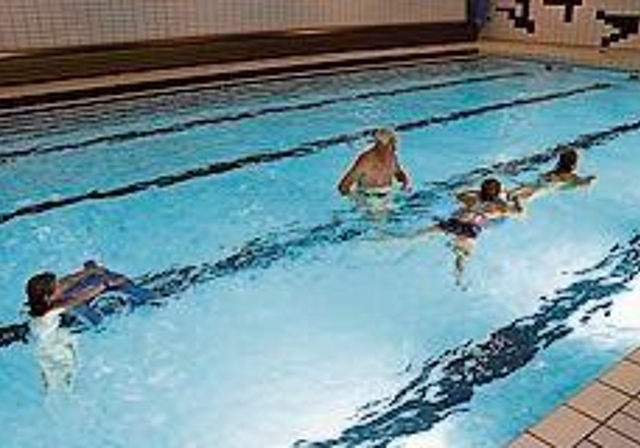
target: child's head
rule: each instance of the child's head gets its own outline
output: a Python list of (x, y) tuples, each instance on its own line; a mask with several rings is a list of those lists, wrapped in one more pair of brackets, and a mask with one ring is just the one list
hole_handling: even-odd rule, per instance
[(555, 168), (554, 171), (559, 174), (566, 174), (571, 173), (575, 170), (577, 166), (578, 156), (577, 152), (573, 149), (569, 149), (561, 153)]
[(30, 314), (36, 318), (45, 314), (50, 310), (51, 306), (49, 299), (55, 292), (57, 285), (57, 280), (56, 275), (50, 272), (44, 272), (31, 277), (27, 282), (25, 290), (28, 298), (28, 302), (30, 310)]
[(480, 192), (480, 200), (486, 202), (494, 201), (498, 199), (500, 195), (502, 190), (502, 186), (499, 180), (492, 178), (488, 178), (483, 181), (481, 185)]
[(99, 267), (96, 261), (91, 259), (84, 262), (84, 269), (95, 269)]

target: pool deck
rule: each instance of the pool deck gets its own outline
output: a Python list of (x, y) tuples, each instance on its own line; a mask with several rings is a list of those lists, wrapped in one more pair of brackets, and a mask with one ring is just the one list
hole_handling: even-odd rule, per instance
[(565, 63), (614, 69), (640, 73), (640, 51), (629, 49), (603, 49), (592, 47), (566, 46), (558, 45), (535, 44), (507, 41), (481, 40), (478, 44), (481, 53), (537, 60), (545, 60), (551, 62)]
[(531, 427), (509, 445), (509, 448), (640, 448), (640, 347), (616, 364), (597, 379), (588, 384), (575, 396), (559, 406), (550, 414), (538, 423)]

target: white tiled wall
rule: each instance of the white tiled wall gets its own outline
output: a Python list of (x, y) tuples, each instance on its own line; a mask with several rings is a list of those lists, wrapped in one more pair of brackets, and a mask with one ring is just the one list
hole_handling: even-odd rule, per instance
[(86, 45), (237, 33), (313, 28), (408, 23), (462, 21), (466, 20), (466, 0), (0, 0), (0, 50)]
[[(619, 14), (640, 17), (640, 0), (582, 0), (582, 5), (576, 7), (573, 22), (567, 23), (564, 19), (564, 6), (546, 6), (544, 0), (530, 0), (531, 12), (531, 19), (535, 21), (535, 33), (529, 33), (524, 29), (515, 27), (513, 21), (508, 18), (506, 12), (498, 11), (497, 8), (516, 8), (516, 13), (520, 16), (523, 10), (522, 6), (526, 0), (492, 0), (491, 4), (489, 21), (483, 31), (483, 36), (490, 38), (529, 41), (539, 43), (553, 43), (575, 45), (602, 46), (602, 38), (609, 35), (617, 29), (597, 19), (597, 11), (603, 10), (610, 14)], [(640, 35), (634, 33), (626, 39), (611, 43), (611, 48), (629, 48), (640, 49)]]

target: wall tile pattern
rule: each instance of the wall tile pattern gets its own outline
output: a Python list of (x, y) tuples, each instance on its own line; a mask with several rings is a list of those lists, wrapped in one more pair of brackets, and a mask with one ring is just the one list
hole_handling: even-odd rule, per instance
[(466, 0), (212, 0), (0, 0), (0, 50), (12, 51), (24, 49), (104, 44), (256, 32), (323, 28), (341, 26), (361, 26), (406, 23), (456, 22), (466, 21)]
[(640, 49), (640, 0), (491, 0), (489, 19), (483, 32), (483, 36), (496, 39), (526, 41), (536, 43), (547, 43), (569, 45), (595, 46), (603, 48), (625, 48)]

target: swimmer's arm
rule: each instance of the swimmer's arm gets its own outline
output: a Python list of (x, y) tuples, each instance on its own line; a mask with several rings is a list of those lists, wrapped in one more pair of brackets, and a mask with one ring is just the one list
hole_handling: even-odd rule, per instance
[(65, 310), (71, 309), (77, 306), (87, 302), (91, 300), (106, 291), (109, 287), (104, 283), (102, 283), (91, 287), (84, 289), (80, 292), (69, 299), (67, 299), (62, 302), (58, 303), (54, 303), (53, 308), (61, 308)]
[(463, 191), (456, 193), (455, 197), (461, 204), (468, 208), (476, 204), (478, 196), (478, 192), (470, 190), (466, 190), (468, 191)]
[(540, 193), (546, 189), (544, 185), (538, 184), (529, 184), (525, 185), (522, 185), (511, 190), (507, 194), (507, 199), (510, 201), (519, 200), (517, 201), (527, 200), (535, 196)]
[(505, 216), (522, 215), (525, 210), (522, 204), (522, 200), (519, 196), (509, 197), (510, 201), (504, 204), (503, 213)]
[(127, 283), (132, 283), (131, 279), (124, 275), (116, 274), (109, 272), (105, 278), (103, 284), (108, 288), (114, 288), (123, 285)]
[(361, 172), (361, 168), (363, 157), (363, 155), (360, 155), (353, 164), (343, 176), (338, 185), (338, 189), (341, 195), (346, 195), (350, 194), (353, 187), (359, 180), (363, 176)]
[(353, 186), (357, 180), (357, 171), (352, 167), (343, 177), (340, 181), (338, 185), (338, 189), (341, 195), (347, 195), (350, 193)]
[(84, 269), (83, 270), (73, 273), (59, 279), (58, 281), (62, 289), (67, 289), (72, 287), (79, 282), (83, 280), (87, 276), (92, 274), (92, 271)]
[(65, 289), (72, 287), (79, 282), (83, 280), (87, 277), (91, 275), (98, 274), (106, 274), (106, 269), (98, 265), (93, 262), (87, 262), (83, 268), (83, 269), (63, 277), (58, 280), (62, 288)]
[(402, 167), (396, 156), (395, 161), (395, 167), (394, 176), (397, 181), (401, 183), (402, 189), (407, 190), (411, 190), (411, 182), (410, 178), (406, 172)]
[(588, 186), (592, 184), (596, 179), (596, 175), (591, 175), (583, 177), (577, 176), (576, 175), (575, 185), (578, 186)]
[(549, 184), (558, 189), (568, 189), (576, 187), (589, 186), (596, 179), (596, 175), (591, 175), (582, 177), (576, 174), (572, 173), (567, 176), (557, 176), (545, 178), (551, 183)]

